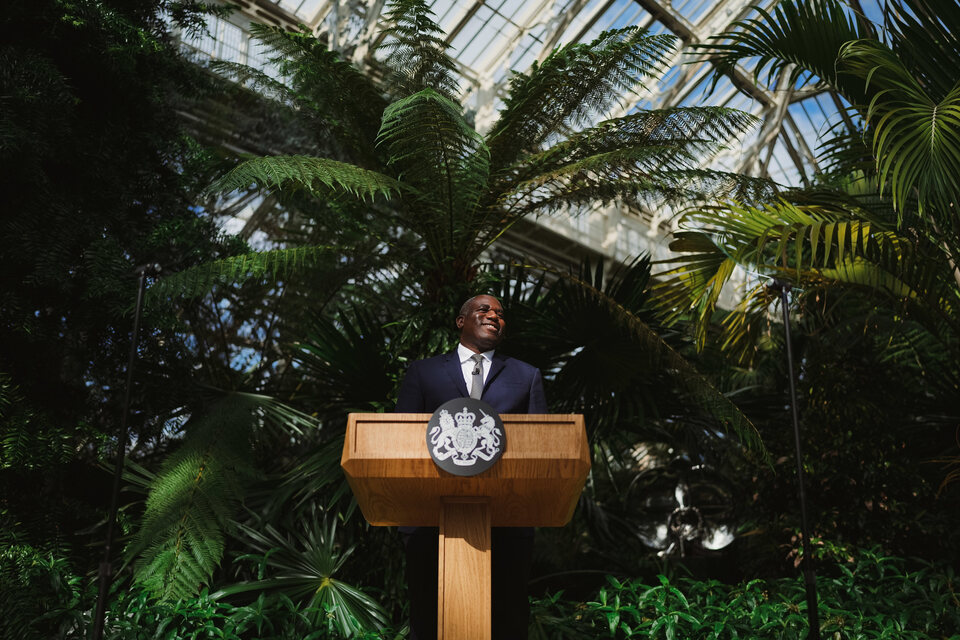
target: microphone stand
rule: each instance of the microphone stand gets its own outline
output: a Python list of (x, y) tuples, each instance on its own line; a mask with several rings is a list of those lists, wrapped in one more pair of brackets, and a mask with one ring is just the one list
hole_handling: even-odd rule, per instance
[(128, 421), (133, 373), (139, 339), (140, 320), (142, 311), (147, 275), (156, 275), (159, 271), (159, 265), (151, 264), (138, 267), (135, 271), (139, 276), (138, 290), (135, 309), (134, 322), (126, 374), (126, 379), (119, 437), (117, 443), (117, 454), (109, 514), (107, 520), (107, 532), (103, 558), (99, 566), (99, 583), (97, 604), (93, 624), (92, 640), (102, 640), (106, 607), (113, 570), (111, 561), (115, 532), (115, 522), (118, 510), (119, 496), (125, 457), (125, 450), (128, 437)]
[(809, 630), (807, 638), (813, 640), (820, 640), (820, 631), (818, 613), (818, 601), (807, 515), (805, 489), (805, 476), (803, 468), (796, 389), (791, 339), (788, 293), (792, 288), (790, 283), (775, 279), (768, 289), (779, 292), (784, 322), (789, 385), (796, 454), (799, 499), (800, 503), (803, 558), (801, 565), (804, 578), (808, 612)]

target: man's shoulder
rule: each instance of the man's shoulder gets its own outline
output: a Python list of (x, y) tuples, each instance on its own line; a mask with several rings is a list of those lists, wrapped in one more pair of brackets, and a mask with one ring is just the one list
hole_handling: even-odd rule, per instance
[(516, 369), (531, 372), (538, 371), (538, 368), (524, 361), (518, 359), (511, 356), (498, 353), (494, 353), (494, 360), (500, 360), (505, 366), (509, 366)]
[(411, 361), (408, 367), (409, 369), (424, 367), (428, 368), (445, 363), (450, 358), (454, 356), (456, 352), (447, 352), (431, 357), (413, 361)]

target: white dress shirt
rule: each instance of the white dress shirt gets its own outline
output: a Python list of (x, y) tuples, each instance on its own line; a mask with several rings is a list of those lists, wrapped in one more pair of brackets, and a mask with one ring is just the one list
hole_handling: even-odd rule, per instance
[[(472, 357), (477, 354), (462, 344), (458, 344), (457, 350), (461, 365), (462, 373), (468, 393), (470, 392), (472, 384), (474, 364)], [(483, 356), (481, 362), (484, 385), (492, 364), (492, 358), (495, 350), (490, 350), (479, 354)]]

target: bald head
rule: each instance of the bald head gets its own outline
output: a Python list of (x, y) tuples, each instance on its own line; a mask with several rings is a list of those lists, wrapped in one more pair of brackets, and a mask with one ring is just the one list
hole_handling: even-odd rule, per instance
[(467, 300), (462, 306), (456, 319), (456, 325), (460, 332), (460, 343), (475, 353), (481, 353), (496, 348), (500, 343), (504, 335), (505, 323), (504, 315), (502, 306), (497, 298), (487, 295), (479, 295)]

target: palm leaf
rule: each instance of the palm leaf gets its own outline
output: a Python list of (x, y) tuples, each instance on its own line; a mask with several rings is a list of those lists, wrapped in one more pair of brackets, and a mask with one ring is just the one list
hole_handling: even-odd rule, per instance
[(761, 7), (755, 7), (759, 17), (733, 23), (724, 33), (711, 37), (708, 43), (693, 45), (693, 49), (711, 58), (716, 70), (715, 79), (733, 72), (739, 60), (755, 58), (754, 79), (758, 82), (766, 69), (765, 85), (771, 89), (777, 88), (780, 73), (789, 71), (790, 84), (794, 84), (804, 74), (812, 73), (819, 82), (837, 88), (853, 103), (861, 103), (864, 94), (860, 83), (846, 79), (837, 72), (836, 61), (843, 44), (867, 36), (853, 14), (839, 0), (790, 0), (778, 3), (774, 15), (770, 14)]
[[(664, 402), (661, 389), (650, 388), (651, 384), (667, 382), (683, 396), (682, 403), (696, 406), (739, 437), (743, 445), (765, 456), (764, 448), (750, 420), (732, 403), (711, 385), (703, 375), (653, 328), (653, 312), (642, 308), (648, 296), (649, 259), (641, 258), (604, 284), (601, 265), (592, 274), (586, 264), (577, 275), (551, 271), (550, 276), (557, 278), (541, 300), (528, 306), (522, 332), (526, 350), (519, 355), (543, 368), (548, 381), (554, 410), (588, 413), (592, 427), (608, 435), (621, 431), (629, 424), (641, 424), (655, 417), (649, 413)], [(512, 302), (511, 315), (517, 305)]]
[(251, 580), (226, 587), (211, 595), (215, 600), (250, 591), (268, 591), (279, 592), (298, 602), (313, 625), (327, 624), (344, 637), (351, 637), (369, 632), (382, 630), (388, 623), (386, 612), (375, 600), (359, 589), (336, 578), (355, 547), (341, 548), (336, 538), (336, 519), (318, 518), (316, 514), (305, 520), (301, 531), (284, 534), (268, 523), (261, 523), (255, 528), (239, 523), (235, 524), (244, 541), (255, 553), (247, 558), (255, 557), (269, 577), (259, 580)]
[(921, 215), (928, 209), (944, 211), (957, 202), (960, 189), (960, 83), (956, 83), (940, 101), (936, 100), (893, 52), (876, 41), (862, 40), (846, 44), (839, 55), (844, 69), (865, 79), (865, 88), (871, 96), (865, 113), (870, 130), (873, 153), (876, 159), (882, 193), (888, 184), (895, 208), (902, 210), (916, 191)]

